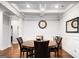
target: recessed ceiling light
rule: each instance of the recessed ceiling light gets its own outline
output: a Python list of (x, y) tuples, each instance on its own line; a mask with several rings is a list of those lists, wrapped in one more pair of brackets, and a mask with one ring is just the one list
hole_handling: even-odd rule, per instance
[(25, 6), (28, 8), (30, 8), (30, 5), (28, 4)]
[(65, 5), (61, 5), (62, 9), (64, 6)]
[(55, 8), (59, 8), (59, 5), (55, 5)]

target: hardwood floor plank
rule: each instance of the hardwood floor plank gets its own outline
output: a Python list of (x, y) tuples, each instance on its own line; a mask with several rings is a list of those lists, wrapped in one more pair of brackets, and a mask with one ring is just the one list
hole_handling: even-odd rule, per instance
[[(12, 58), (19, 58), (20, 54), (20, 49), (18, 44), (13, 44), (12, 47), (8, 48), (3, 51), (0, 51), (0, 55), (7, 56), (5, 57)], [(61, 51), (60, 49), (59, 56), (60, 57), (56, 57), (57, 58), (74, 58), (72, 56), (67, 53), (67, 52), (62, 49)], [(55, 58), (54, 52), (51, 52), (50, 54), (51, 58)], [(25, 56), (26, 58), (26, 54), (25, 52)]]

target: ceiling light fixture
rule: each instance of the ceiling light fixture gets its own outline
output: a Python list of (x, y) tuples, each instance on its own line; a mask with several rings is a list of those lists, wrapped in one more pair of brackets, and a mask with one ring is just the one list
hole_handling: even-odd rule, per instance
[(59, 5), (55, 5), (55, 8), (59, 8)]
[(62, 9), (64, 6), (65, 5), (61, 5)]
[(30, 5), (28, 4), (25, 6), (28, 8), (30, 8)]

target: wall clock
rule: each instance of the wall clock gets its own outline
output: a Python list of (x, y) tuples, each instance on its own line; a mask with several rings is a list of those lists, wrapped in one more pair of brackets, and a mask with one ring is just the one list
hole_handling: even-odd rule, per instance
[(46, 28), (47, 24), (48, 23), (44, 20), (40, 20), (38, 24), (39, 28), (43, 29)]
[(78, 27), (77, 23), (78, 25), (77, 20), (76, 18), (74, 21), (73, 19), (71, 25), (73, 28), (77, 28)]

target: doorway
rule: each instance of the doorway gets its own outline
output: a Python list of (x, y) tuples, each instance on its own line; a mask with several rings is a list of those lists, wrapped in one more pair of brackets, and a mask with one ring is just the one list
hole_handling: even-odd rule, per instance
[(13, 44), (13, 26), (11, 24), (11, 44)]

